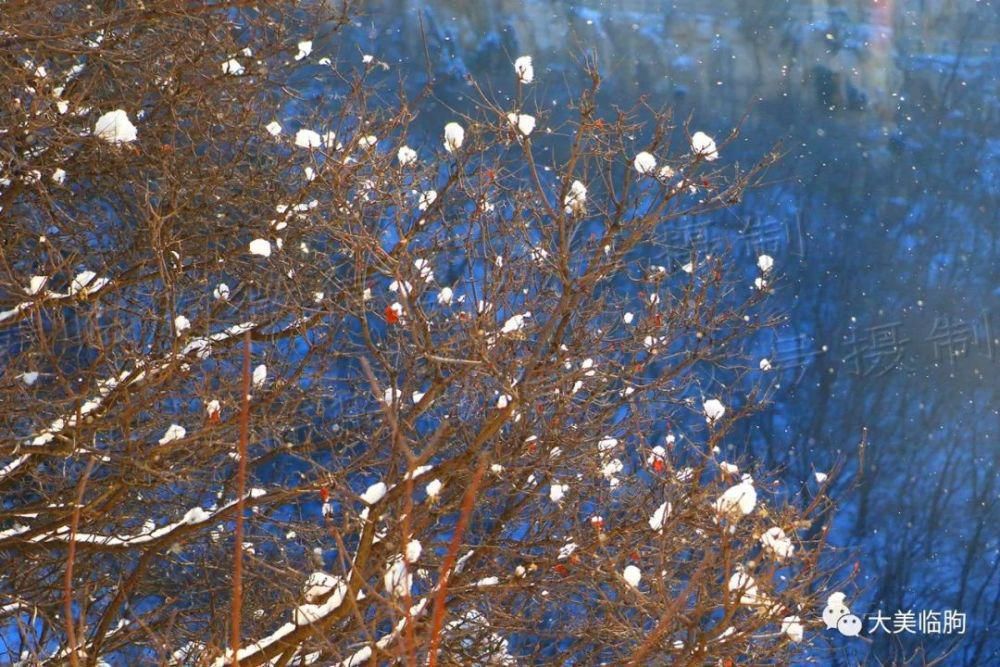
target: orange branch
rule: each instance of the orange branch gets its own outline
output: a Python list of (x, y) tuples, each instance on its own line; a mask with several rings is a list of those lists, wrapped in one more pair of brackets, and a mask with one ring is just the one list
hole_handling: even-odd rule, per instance
[(435, 595), (429, 646), (428, 667), (436, 667), (438, 646), (440, 642), (440, 634), (445, 614), (445, 599), (448, 586), (448, 582), (464, 532), (469, 522), (475, 501), (475, 497), (486, 467), (486, 456), (481, 456), (476, 470), (463, 498), (460, 515), (439, 575), (438, 589)]

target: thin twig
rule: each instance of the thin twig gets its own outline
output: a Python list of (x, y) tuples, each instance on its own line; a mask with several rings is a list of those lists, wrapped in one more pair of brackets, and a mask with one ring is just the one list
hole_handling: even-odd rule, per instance
[(230, 641), (234, 667), (239, 667), (240, 634), (242, 602), (242, 567), (244, 524), (244, 512), (249, 430), (250, 368), (251, 342), (250, 331), (244, 334), (243, 366), (242, 373), (242, 403), (241, 407), (236, 488), (237, 499), (236, 508), (235, 540), (233, 562), (231, 637)]
[(424, 354), (423, 356), (427, 359), (442, 363), (446, 363), (464, 365), (480, 365), (483, 363), (479, 360), (454, 358), (431, 354)]
[(77, 645), (75, 629), (73, 625), (73, 573), (76, 548), (76, 538), (86, 484), (95, 464), (96, 459), (91, 457), (82, 476), (77, 485), (73, 510), (71, 517), (70, 533), (63, 590), (64, 618), (68, 644), (70, 663), (72, 667), (79, 667), (79, 658), (77, 654)]

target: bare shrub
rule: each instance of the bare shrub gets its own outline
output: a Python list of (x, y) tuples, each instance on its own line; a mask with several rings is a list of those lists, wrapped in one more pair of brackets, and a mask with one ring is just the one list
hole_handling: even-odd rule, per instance
[[(337, 50), (347, 7), (291, 3), (71, 2), (6, 3), (0, 21), (3, 97), (0, 103), (0, 327), (3, 337), (0, 546), (4, 656), (25, 662), (235, 664), (230, 636), (240, 637), (239, 664), (434, 663), (784, 664), (821, 606), (824, 494), (774, 487), (766, 472), (723, 456), (734, 425), (767, 402), (763, 372), (742, 345), (775, 319), (765, 306), (773, 269), (735, 266), (723, 256), (680, 255), (662, 239), (671, 226), (731, 205), (774, 158), (740, 171), (694, 132), (682, 146), (669, 113), (640, 105), (607, 113), (594, 105), (598, 74), (566, 120), (532, 107), (524, 60), (514, 99), (500, 104), (485, 90), (468, 114), (442, 118), (435, 144), (405, 146), (420, 99), (405, 101), (379, 80), (387, 65)], [(231, 612), (238, 499), (245, 499), (242, 595)], [(322, 77), (333, 99), (312, 116), (296, 86), (302, 77)], [(248, 457), (238, 456), (245, 341), (250, 340)], [(249, 473), (243, 496), (236, 489), (240, 461)]]

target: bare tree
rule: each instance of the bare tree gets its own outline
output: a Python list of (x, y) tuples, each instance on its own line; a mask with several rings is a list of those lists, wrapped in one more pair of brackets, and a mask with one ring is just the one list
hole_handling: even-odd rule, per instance
[[(725, 147), (699, 131), (677, 148), (670, 114), (640, 105), (607, 113), (596, 108), (597, 72), (567, 121), (557, 121), (530, 105), (533, 65), (521, 57), (509, 72), (517, 92), (510, 99), (476, 88), (479, 103), (440, 121), (441, 138), (431, 146), (407, 146), (409, 128), (425, 97), (408, 100), (385, 83), (387, 64), (337, 48), (348, 7), (293, 3), (73, 2), (5, 3), (0, 25), (3, 88), (0, 154), (0, 327), (4, 335), (0, 445), (1, 654), (12, 661), (97, 665), (114, 655), (135, 664), (505, 664), (510, 663), (785, 664), (815, 620), (828, 584), (822, 561), (828, 504), (822, 487), (804, 496), (722, 453), (735, 423), (766, 405), (766, 363), (747, 358), (742, 344), (775, 321), (765, 302), (776, 271), (765, 255), (754, 268), (734, 265), (723, 256), (675, 255), (662, 239), (665, 228), (734, 204), (775, 157), (742, 171), (725, 163)], [(303, 77), (322, 78), (334, 103), (309, 116), (297, 86)]]

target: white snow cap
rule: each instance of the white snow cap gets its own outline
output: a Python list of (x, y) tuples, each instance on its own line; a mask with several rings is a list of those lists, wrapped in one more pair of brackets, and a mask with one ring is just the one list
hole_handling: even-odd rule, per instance
[(612, 489), (615, 488), (619, 485), (620, 481), (617, 476), (624, 468), (623, 462), (617, 458), (613, 458), (608, 461), (602, 466), (601, 471), (602, 475), (607, 479)]
[(774, 265), (774, 261), (771, 255), (763, 254), (758, 257), (757, 264), (758, 268), (764, 273), (770, 272)]
[(507, 320), (506, 321), (501, 329), (501, 334), (509, 334), (521, 330), (525, 325), (527, 319), (531, 318), (531, 312), (524, 312), (526, 313), (514, 315)]
[(251, 255), (259, 256), (267, 258), (271, 253), (271, 245), (268, 240), (259, 238), (253, 240), (249, 245), (249, 251)]
[(515, 127), (519, 132), (525, 136), (529, 136), (535, 128), (536, 124), (536, 120), (534, 116), (526, 114), (519, 114), (511, 112), (507, 114), (507, 118), (511, 125)]
[(372, 148), (376, 146), (378, 141), (377, 137), (374, 135), (365, 135), (360, 138), (358, 142), (359, 146), (363, 149), (367, 149)]
[(175, 317), (174, 322), (175, 333), (178, 337), (182, 335), (191, 328), (191, 322), (183, 315), (179, 315)]
[(397, 399), (401, 396), (401, 391), (396, 389), (392, 387), (388, 387), (383, 394), (383, 402), (386, 404), (391, 404)]
[(660, 505), (649, 520), (649, 525), (652, 530), (657, 532), (662, 531), (666, 520), (672, 511), (672, 507), (670, 501), (666, 501)]
[(564, 560), (570, 557), (575, 551), (579, 547), (576, 543), (570, 540), (560, 547), (558, 554), (558, 560)]
[(108, 278), (98, 278), (94, 271), (84, 270), (77, 274), (71, 282), (69, 289), (69, 294), (80, 294), (84, 295), (98, 291), (108, 283)]
[(564, 497), (566, 492), (568, 492), (569, 488), (568, 484), (560, 484), (554, 480), (550, 486), (549, 496), (551, 501), (555, 503), (561, 503)]
[(207, 403), (206, 408), (206, 412), (208, 416), (215, 416), (220, 414), (221, 410), (221, 405), (219, 400), (214, 399)]
[(760, 360), (759, 365), (759, 369), (766, 372), (772, 370), (772, 365), (768, 358), (764, 358)]
[(421, 211), (425, 211), (436, 201), (438, 194), (435, 189), (425, 191), (421, 192), (418, 198), (418, 209)]
[(114, 144), (134, 142), (137, 138), (137, 130), (128, 117), (127, 112), (121, 109), (104, 113), (97, 121), (94, 130), (94, 135), (104, 140)]
[(520, 82), (524, 84), (529, 84), (533, 82), (534, 74), (532, 56), (521, 56), (515, 60), (514, 65), (515, 72)]
[(779, 562), (784, 560), (792, 555), (795, 549), (790, 537), (788, 537), (782, 528), (776, 526), (771, 528), (762, 535), (760, 540), (765, 549), (772, 553)]
[(405, 558), (408, 563), (414, 563), (419, 559), (422, 552), (422, 546), (420, 542), (414, 539), (407, 543), (405, 551)]
[(235, 76), (239, 76), (243, 74), (245, 70), (241, 63), (236, 58), (232, 58), (222, 63), (221, 69), (224, 74)]
[(548, 252), (543, 248), (534, 246), (529, 249), (529, 254), (532, 260), (537, 263), (540, 263), (545, 260), (548, 256)]
[(406, 145), (402, 145), (397, 152), (397, 159), (401, 166), (407, 166), (416, 162), (418, 158), (417, 151)]
[(448, 305), (452, 303), (454, 295), (453, 290), (448, 286), (442, 288), (438, 294), (437, 298), (437, 302), (442, 305)]
[(781, 632), (789, 637), (790, 640), (794, 642), (801, 642), (804, 635), (804, 628), (800, 620), (800, 616), (793, 616), (782, 618), (781, 625)]
[(440, 480), (435, 478), (435, 479), (428, 483), (425, 488), (426, 493), (428, 497), (433, 500), (439, 496), (443, 488), (443, 484)]
[(734, 521), (741, 516), (750, 514), (754, 508), (757, 500), (757, 496), (752, 477), (745, 475), (740, 483), (727, 489), (714, 503), (715, 510), (718, 514), (727, 516)]
[(414, 266), (419, 272), (420, 277), (424, 279), (426, 283), (433, 282), (434, 278), (433, 268), (428, 260), (423, 258), (418, 258), (414, 260)]
[(318, 132), (308, 129), (299, 129), (296, 134), (294, 140), (295, 145), (304, 148), (314, 148), (322, 146), (322, 139)]
[(161, 446), (170, 442), (182, 439), (186, 436), (186, 429), (178, 424), (171, 424), (167, 429), (162, 437), (161, 437), (158, 442)]
[(214, 288), (213, 293), (213, 297), (218, 300), (224, 301), (228, 300), (231, 293), (231, 291), (227, 284), (221, 283)]
[(603, 453), (615, 448), (618, 444), (618, 440), (613, 437), (605, 437), (598, 441), (598, 448), (601, 453)]
[(263, 387), (267, 379), (268, 371), (265, 364), (260, 364), (253, 369), (252, 376), (252, 386), (257, 389)]
[(697, 131), (691, 138), (691, 146), (692, 152), (700, 156), (707, 161), (714, 161), (719, 157), (716, 144), (713, 138), (703, 132)]
[(303, 593), (306, 601), (311, 603), (317, 601), (342, 583), (342, 577), (331, 575), (321, 571), (314, 571), (307, 579), (303, 586)]
[(464, 128), (458, 122), (450, 122), (445, 125), (444, 132), (444, 147), (450, 153), (455, 153), (463, 144), (465, 136)]
[(194, 507), (187, 511), (182, 519), (182, 523), (189, 524), (195, 524), (204, 522), (210, 519), (210, 514), (200, 507)]
[(656, 159), (650, 152), (642, 151), (635, 156), (633, 163), (634, 168), (639, 174), (644, 175), (652, 173), (656, 166)]
[(564, 209), (567, 214), (581, 215), (585, 212), (587, 196), (587, 189), (585, 185), (578, 180), (574, 180), (571, 185), (567, 194), (564, 199)]
[(305, 604), (296, 606), (293, 610), (293, 623), (297, 626), (309, 625), (320, 620), (326, 615), (327, 611), (326, 605), (314, 604)]
[(719, 399), (709, 399), (703, 402), (703, 410), (708, 423), (712, 424), (722, 418), (726, 411), (725, 407)]
[(629, 565), (625, 567), (622, 576), (629, 585), (634, 588), (638, 588), (642, 575), (641, 571), (636, 565)]
[(741, 564), (737, 564), (736, 571), (731, 577), (728, 582), (728, 589), (731, 591), (742, 591), (739, 604), (752, 605), (758, 601), (758, 590), (754, 579), (750, 575), (746, 573), (744, 568)]
[(647, 465), (653, 466), (659, 463), (661, 464), (665, 462), (667, 453), (665, 447), (658, 445), (652, 448), (649, 455), (647, 456), (646, 461)]
[(37, 295), (45, 286), (48, 280), (48, 276), (32, 276), (29, 281), (29, 285), (23, 290), (29, 295)]
[(386, 591), (395, 597), (403, 597), (410, 592), (412, 581), (412, 577), (402, 556), (396, 556), (390, 560), (383, 578), (383, 581)]
[(388, 287), (389, 291), (394, 293), (398, 292), (403, 296), (409, 296), (412, 290), (412, 285), (407, 281), (392, 280)]
[(300, 41), (297, 45), (298, 51), (294, 57), (296, 61), (301, 60), (306, 57), (312, 52), (313, 44), (311, 40)]
[(359, 498), (364, 502), (370, 505), (376, 503), (384, 497), (388, 489), (386, 484), (380, 481), (369, 486), (366, 490)]

